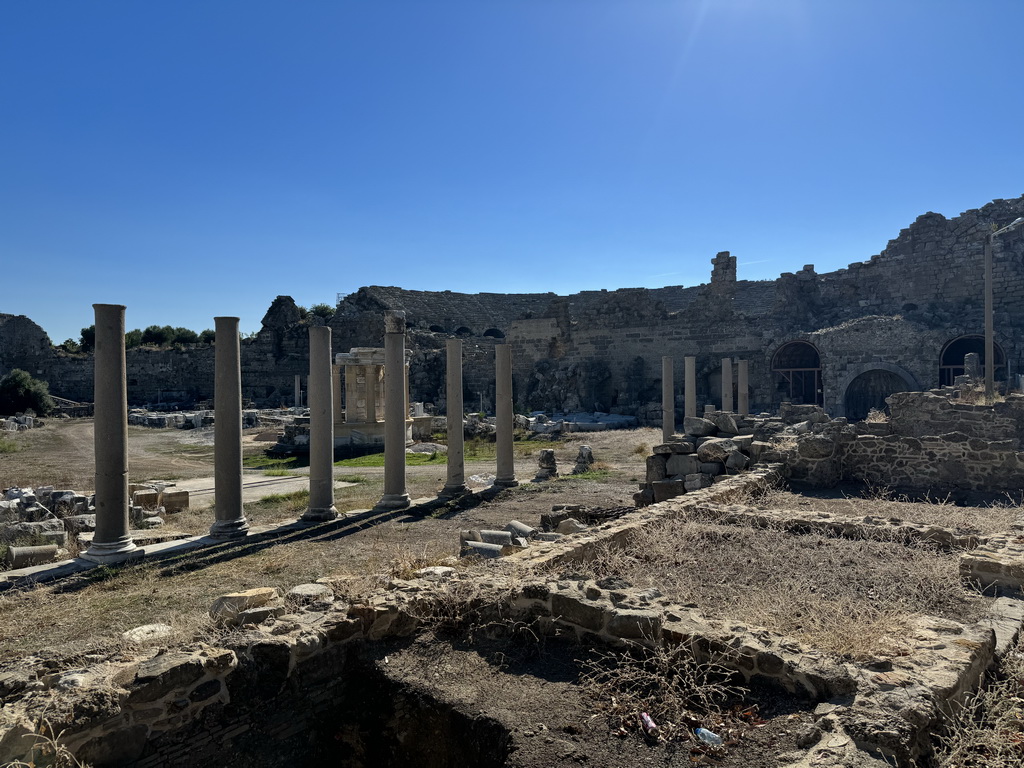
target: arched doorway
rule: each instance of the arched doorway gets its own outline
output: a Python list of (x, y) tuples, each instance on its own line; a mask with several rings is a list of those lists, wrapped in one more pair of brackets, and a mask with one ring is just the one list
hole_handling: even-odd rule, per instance
[[(939, 386), (949, 386), (953, 384), (955, 377), (965, 374), (964, 363), (964, 356), (970, 353), (979, 354), (983, 375), (986, 367), (984, 337), (979, 335), (969, 335), (950, 340), (944, 347), (940, 355)], [(994, 380), (1006, 380), (1006, 360), (1004, 352), (999, 345), (995, 343), (994, 348), (995, 363)]]
[(821, 362), (818, 350), (811, 343), (800, 341), (786, 343), (777, 350), (772, 360), (772, 371), (775, 388), (776, 399), (787, 399), (796, 404), (823, 405), (823, 393), (821, 381)]
[(911, 387), (902, 376), (892, 371), (881, 369), (873, 369), (864, 372), (855, 377), (847, 387), (844, 400), (846, 417), (851, 421), (859, 421), (865, 419), (871, 409), (885, 410), (886, 406), (885, 398), (896, 392), (910, 391)]

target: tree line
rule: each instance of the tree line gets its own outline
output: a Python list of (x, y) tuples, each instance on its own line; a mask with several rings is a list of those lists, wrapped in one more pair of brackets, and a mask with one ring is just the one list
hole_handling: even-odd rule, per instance
[[(125, 333), (125, 345), (127, 349), (143, 346), (150, 346), (164, 348), (188, 344), (213, 344), (215, 340), (215, 330), (207, 329), (197, 333), (189, 328), (152, 325), (144, 329), (133, 329)], [(81, 334), (78, 340), (69, 338), (59, 345), (59, 348), (71, 353), (91, 353), (95, 347), (95, 325), (81, 329)], [(335, 307), (328, 304), (316, 304), (308, 308), (298, 306), (300, 316), (304, 321), (313, 315), (329, 320), (335, 312)], [(256, 335), (243, 334), (243, 338)]]

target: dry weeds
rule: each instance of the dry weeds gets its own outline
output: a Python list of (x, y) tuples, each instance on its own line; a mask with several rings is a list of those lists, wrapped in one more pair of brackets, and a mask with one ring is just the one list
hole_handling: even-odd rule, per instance
[(959, 506), (953, 503), (949, 495), (939, 496), (915, 502), (905, 495), (894, 493), (883, 487), (867, 487), (862, 496), (847, 495), (837, 499), (806, 495), (777, 488), (750, 502), (762, 508), (786, 510), (821, 512), (857, 516), (870, 516), (885, 519), (894, 519), (949, 528), (963, 534), (970, 533), (988, 535), (1008, 530), (1024, 512), (1017, 502), (1009, 498), (983, 506)]
[(932, 614), (964, 621), (976, 621), (984, 611), (983, 600), (962, 587), (955, 558), (922, 544), (909, 545), (878, 541), (836, 539), (814, 534), (795, 536), (778, 529), (756, 529), (719, 525), (707, 521), (691, 519), (662, 521), (642, 528), (624, 548), (605, 547), (591, 566), (598, 577), (620, 576), (639, 588), (657, 588), (669, 599), (684, 604), (693, 604), (712, 617), (733, 619), (779, 632), (841, 657), (860, 660), (899, 651), (902, 632), (915, 614)]
[(937, 763), (940, 768), (1018, 768), (1024, 764), (1024, 641), (1018, 639), (1015, 647), (1004, 656), (994, 677), (983, 689), (969, 697), (965, 704), (948, 718), (946, 734), (941, 739)]

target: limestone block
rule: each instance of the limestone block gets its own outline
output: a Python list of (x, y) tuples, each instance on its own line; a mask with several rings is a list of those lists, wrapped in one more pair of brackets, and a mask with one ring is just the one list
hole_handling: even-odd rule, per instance
[(189, 492), (185, 490), (171, 491), (165, 490), (161, 496), (161, 504), (167, 513), (174, 513), (182, 511), (189, 508)]
[(135, 492), (133, 499), (134, 505), (142, 507), (145, 509), (155, 509), (159, 504), (159, 497), (160, 495), (158, 491), (146, 488)]
[(209, 611), (211, 618), (217, 623), (229, 623), (235, 619), (241, 611), (252, 608), (257, 608), (279, 598), (278, 589), (271, 587), (261, 587), (234, 593), (225, 594), (215, 600)]
[(334, 601), (334, 592), (328, 585), (319, 583), (306, 583), (297, 585), (288, 591), (286, 599), (293, 603), (303, 605), (307, 605), (317, 603), (329, 603)]
[(739, 433), (736, 418), (733, 414), (725, 412), (716, 412), (705, 417), (715, 425), (720, 433), (725, 433), (731, 435), (735, 435)]
[(589, 528), (574, 518), (569, 517), (558, 524), (555, 532), (565, 535), (586, 531)]
[(835, 451), (835, 441), (822, 435), (816, 435), (813, 434), (805, 436), (797, 442), (799, 455), (809, 459), (822, 459), (831, 457)]
[(666, 480), (650, 483), (654, 502), (658, 502), (665, 501), (683, 494), (689, 489), (684, 481), (676, 480)]
[(717, 434), (718, 428), (715, 423), (706, 418), (685, 416), (683, 424), (684, 432), (688, 435), (702, 437), (711, 436)]
[(716, 461), (717, 462), (700, 462), (698, 469), (698, 473), (711, 475), (714, 476), (724, 473), (724, 464)]
[(725, 465), (727, 470), (739, 472), (747, 468), (749, 461), (747, 457), (740, 450), (730, 452), (726, 460)]
[(697, 448), (697, 456), (701, 462), (720, 462), (724, 464), (730, 452), (738, 450), (736, 443), (730, 439), (724, 438), (717, 438), (705, 441)]
[(691, 474), (699, 471), (699, 460), (696, 455), (676, 454), (671, 455), (666, 463), (666, 476), (673, 476)]
[(170, 625), (159, 623), (153, 623), (140, 626), (126, 631), (122, 633), (122, 637), (125, 641), (138, 644), (150, 642), (159, 642), (173, 637), (174, 633), (174, 629)]
[(670, 454), (655, 453), (654, 455), (647, 457), (646, 464), (646, 482), (654, 482), (666, 479), (668, 473), (666, 468), (667, 460), (674, 457)]

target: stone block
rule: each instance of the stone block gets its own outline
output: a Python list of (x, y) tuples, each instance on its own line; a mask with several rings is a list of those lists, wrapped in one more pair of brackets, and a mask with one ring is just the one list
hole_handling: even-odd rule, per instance
[(650, 484), (655, 502), (665, 501), (683, 494), (688, 490), (684, 482), (679, 480), (666, 480), (655, 482)]
[(167, 513), (174, 513), (182, 511), (189, 508), (189, 492), (185, 490), (171, 491), (165, 490), (161, 495), (161, 504)]
[(706, 418), (685, 416), (683, 425), (685, 434), (700, 437), (705, 437), (717, 434), (718, 428), (715, 423)]
[(150, 510), (154, 509), (159, 506), (159, 500), (160, 494), (158, 491), (150, 489), (144, 489), (135, 492), (133, 497), (134, 501), (134, 505), (139, 506), (145, 509)]
[(276, 588), (268, 587), (262, 587), (234, 593), (225, 594), (215, 600), (209, 611), (211, 617), (215, 622), (231, 624), (243, 610), (260, 607), (278, 598), (279, 594)]
[(661, 625), (661, 618), (658, 612), (647, 610), (616, 609), (609, 614), (606, 632), (615, 637), (626, 639), (656, 639), (660, 633)]
[(673, 476), (690, 474), (698, 471), (699, 461), (695, 455), (677, 454), (671, 455), (666, 463), (666, 476)]
[(646, 478), (647, 482), (652, 482), (664, 480), (667, 475), (666, 465), (668, 460), (675, 457), (671, 454), (654, 453), (654, 455), (647, 457), (646, 464)]
[(581, 596), (569, 595), (562, 593), (554, 593), (551, 599), (551, 609), (554, 616), (572, 624), (594, 631), (599, 631), (604, 625), (605, 605), (585, 599)]
[(705, 441), (698, 448), (697, 455), (701, 462), (720, 462), (724, 464), (730, 452), (738, 449), (736, 443), (729, 439), (725, 438), (718, 438)]

